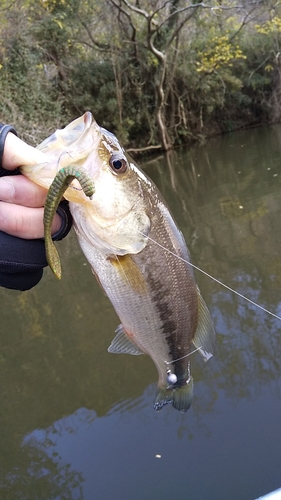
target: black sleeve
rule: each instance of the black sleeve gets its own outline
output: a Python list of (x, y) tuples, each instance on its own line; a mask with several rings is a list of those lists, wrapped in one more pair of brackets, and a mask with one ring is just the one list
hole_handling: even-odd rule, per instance
[(41, 279), (43, 274), (43, 269), (47, 264), (45, 253), (45, 249), (44, 240), (26, 240), (12, 236), (0, 231), (0, 286), (11, 289), (22, 290), (20, 291), (28, 290), (35, 286)]
[[(44, 239), (24, 239), (9, 235), (0, 230), (0, 286), (11, 289), (22, 290), (20, 291), (28, 290), (35, 286), (41, 279), (43, 274), (43, 268), (48, 265), (46, 260)], [(60, 203), (57, 211), (62, 219), (62, 224), (60, 230), (53, 236), (53, 240), (62, 240), (69, 232), (72, 225), (72, 217), (69, 209), (68, 202), (65, 200)], [(4, 145), (3, 136), (5, 141), (6, 136), (9, 131), (15, 133), (14, 128), (0, 124), (0, 177), (6, 175), (17, 175), (21, 173), (18, 169), (11, 171), (3, 169), (1, 163)], [(1, 133), (4, 130), (4, 137)]]
[[(37, 285), (43, 275), (43, 268), (48, 265), (45, 253), (45, 244), (43, 239), (34, 239), (32, 240), (19, 238), (0, 231), (0, 286), (6, 288), (19, 290), (23, 291), (28, 290)], [(69, 210), (68, 202), (64, 200), (59, 206), (58, 211), (62, 218), (62, 224), (60, 230), (53, 236), (53, 240), (61, 240), (69, 233), (72, 223), (72, 217)]]
[[(32, 240), (19, 238), (0, 231), (0, 286), (2, 287), (24, 291), (32, 288), (41, 280), (43, 273), (43, 268), (47, 266), (45, 251), (45, 244), (43, 239), (34, 239)], [(72, 222), (72, 217), (69, 209), (68, 202), (64, 200), (60, 205), (57, 211), (62, 216), (62, 224), (60, 230), (53, 236), (53, 240), (61, 240), (67, 235), (71, 228)]]

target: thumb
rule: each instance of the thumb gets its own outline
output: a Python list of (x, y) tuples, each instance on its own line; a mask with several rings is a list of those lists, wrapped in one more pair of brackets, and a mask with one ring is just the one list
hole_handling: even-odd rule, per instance
[(27, 165), (33, 165), (41, 163), (46, 162), (46, 155), (42, 152), (35, 148), (29, 145), (10, 132), (6, 138), (4, 151), (2, 161), (2, 167), (8, 170), (12, 170), (20, 166)]

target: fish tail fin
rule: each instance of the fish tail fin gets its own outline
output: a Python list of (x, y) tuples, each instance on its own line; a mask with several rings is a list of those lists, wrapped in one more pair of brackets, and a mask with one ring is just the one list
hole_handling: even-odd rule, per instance
[(191, 375), (186, 383), (180, 386), (171, 388), (170, 387), (163, 389), (160, 388), (157, 393), (154, 405), (155, 410), (160, 411), (167, 404), (171, 404), (176, 409), (182, 412), (186, 412), (190, 407), (192, 403), (193, 395), (193, 379)]

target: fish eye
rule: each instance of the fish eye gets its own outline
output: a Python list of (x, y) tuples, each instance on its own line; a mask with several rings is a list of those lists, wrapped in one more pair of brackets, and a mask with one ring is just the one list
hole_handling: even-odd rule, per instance
[(127, 168), (127, 162), (125, 158), (120, 158), (113, 156), (112, 156), (109, 161), (109, 164), (114, 173), (120, 174), (126, 172)]

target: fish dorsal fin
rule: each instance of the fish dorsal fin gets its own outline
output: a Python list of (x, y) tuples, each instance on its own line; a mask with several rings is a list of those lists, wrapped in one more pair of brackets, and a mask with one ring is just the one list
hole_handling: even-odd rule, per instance
[(205, 361), (207, 361), (212, 357), (214, 353), (215, 343), (215, 332), (213, 324), (210, 313), (204, 300), (201, 295), (199, 288), (197, 286), (198, 300), (198, 323), (195, 335), (193, 341), (192, 341), (194, 345), (199, 351), (204, 358)]
[(108, 352), (118, 354), (127, 354), (136, 355), (145, 354), (133, 343), (125, 332), (123, 325), (121, 323), (116, 330), (117, 335), (115, 337), (111, 343), (108, 349)]

